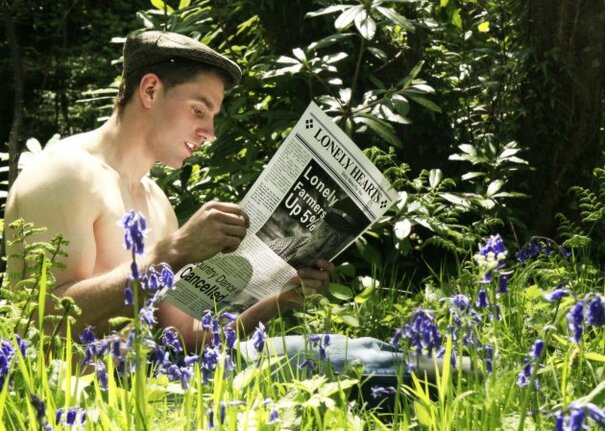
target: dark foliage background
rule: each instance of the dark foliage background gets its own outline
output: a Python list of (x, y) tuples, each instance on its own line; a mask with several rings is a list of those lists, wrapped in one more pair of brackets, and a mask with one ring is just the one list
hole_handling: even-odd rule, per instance
[[(110, 41), (138, 28), (163, 28), (195, 36), (238, 61), (244, 71), (243, 83), (227, 96), (217, 127), (218, 142), (174, 172), (157, 165), (152, 174), (169, 195), (182, 221), (207, 199), (239, 200), (311, 99), (319, 103), (378, 165), (401, 192), (400, 203), (339, 261), (352, 263), (353, 274), (372, 273), (378, 266), (385, 277), (420, 278), (462, 258), (487, 234), (501, 232), (511, 245), (520, 246), (533, 234), (552, 236), (600, 256), (604, 212), (601, 205), (602, 174), (603, 130), (605, 0), (474, 0), (416, 0), (400, 1), (364, 0), (160, 1), (13, 1), (3, 2), (3, 38), (0, 44), (0, 150), (15, 160), (31, 136), (44, 143), (56, 133), (64, 136), (98, 126), (98, 119), (108, 115), (118, 73), (121, 45)], [(18, 47), (21, 70), (12, 55)]]

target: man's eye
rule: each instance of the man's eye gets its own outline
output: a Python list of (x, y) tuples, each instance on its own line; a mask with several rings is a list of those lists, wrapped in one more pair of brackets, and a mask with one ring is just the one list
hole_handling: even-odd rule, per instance
[(197, 108), (193, 108), (194, 115), (198, 116), (202, 116), (202, 112), (201, 110)]

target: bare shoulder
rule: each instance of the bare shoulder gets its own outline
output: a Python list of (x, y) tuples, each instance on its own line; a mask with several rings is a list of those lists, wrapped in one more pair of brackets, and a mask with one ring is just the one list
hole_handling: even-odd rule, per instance
[(150, 203), (155, 208), (157, 213), (162, 215), (163, 220), (166, 226), (167, 232), (171, 232), (178, 228), (178, 222), (172, 206), (164, 191), (150, 178), (147, 176), (141, 180), (144, 186)]
[(21, 216), (15, 208), (19, 207), (26, 212), (39, 209), (40, 202), (53, 202), (57, 204), (69, 203), (79, 199), (81, 204), (83, 195), (92, 198), (95, 193), (95, 181), (102, 172), (102, 164), (95, 157), (78, 145), (78, 139), (85, 139), (80, 137), (76, 139), (69, 138), (55, 144), (50, 148), (44, 150), (29, 161), (17, 178), (10, 191), (6, 209)]

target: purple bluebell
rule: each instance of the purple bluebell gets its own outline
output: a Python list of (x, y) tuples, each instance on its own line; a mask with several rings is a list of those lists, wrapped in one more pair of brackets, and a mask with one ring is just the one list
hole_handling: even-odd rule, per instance
[(265, 327), (262, 322), (259, 322), (257, 327), (252, 337), (253, 345), (257, 352), (262, 352), (264, 348), (266, 340), (266, 332)]
[(568, 290), (560, 287), (558, 286), (557, 288), (552, 291), (548, 293), (544, 294), (545, 300), (546, 298), (549, 302), (553, 302), (561, 300), (562, 298), (568, 294)]
[(153, 267), (149, 267), (149, 268), (146, 275), (146, 288), (150, 290), (154, 291), (160, 288), (160, 278), (158, 272)]
[(421, 352), (425, 348), (430, 356), (434, 350), (438, 350), (441, 346), (441, 336), (437, 330), (437, 326), (431, 313), (422, 309), (418, 309), (411, 314), (412, 323), (404, 325), (404, 338), (408, 339), (417, 352)]
[(36, 394), (32, 393), (30, 398), (32, 406), (36, 412), (36, 416), (39, 423), (42, 424), (46, 415), (46, 408), (44, 400), (41, 398)]
[(267, 423), (268, 425), (272, 425), (277, 423), (281, 421), (279, 415), (278, 410), (275, 408), (273, 408), (270, 413), (268, 422)]
[(133, 260), (130, 264), (131, 272), (131, 278), (134, 280), (138, 280), (141, 278), (139, 268), (137, 262)]
[(590, 301), (586, 309), (585, 314), (586, 322), (587, 324), (599, 327), (605, 325), (605, 302), (602, 297), (597, 293), (594, 298)]
[[(467, 311), (470, 307), (470, 299), (466, 296), (462, 294), (457, 294), (453, 296), (452, 295), (451, 302), (461, 311)], [(455, 309), (451, 309), (452, 312)]]
[(586, 417), (586, 413), (583, 409), (579, 408), (571, 408), (567, 430), (570, 431), (583, 431), (586, 427), (585, 428)]
[(85, 344), (89, 344), (93, 343), (96, 339), (96, 337), (94, 331), (93, 331), (91, 326), (87, 326), (80, 335), (79, 337), (82, 343)]
[[(224, 369), (227, 371), (231, 371), (235, 369), (236, 367), (231, 355), (227, 354), (225, 354), (224, 359)], [(225, 376), (226, 377), (227, 377), (226, 373)]]
[(477, 307), (484, 308), (488, 307), (489, 303), (488, 300), (487, 291), (484, 289), (480, 289), (478, 293), (478, 298), (476, 304)]
[(212, 318), (212, 313), (210, 310), (206, 310), (205, 314), (201, 317), (200, 324), (203, 329), (209, 330), (211, 326)]
[(497, 293), (502, 294), (504, 294), (508, 292), (508, 275), (506, 274), (501, 274), (499, 280)]
[(501, 254), (506, 254), (506, 251), (503, 240), (499, 234), (491, 235), (484, 245), (480, 248), (479, 254), (486, 257), (489, 253), (493, 253), (496, 257)]
[(211, 327), (210, 332), (211, 330), (212, 339), (211, 341), (214, 346), (218, 346), (221, 344), (220, 327), (219, 323), (217, 319), (212, 319), (211, 322)]
[(531, 357), (535, 360), (539, 360), (541, 357), (544, 346), (544, 341), (539, 339), (535, 341), (531, 353), (530, 351)]
[(221, 425), (225, 423), (224, 422), (226, 417), (226, 403), (222, 401), (219, 404), (219, 422)]
[(108, 377), (105, 365), (101, 362), (100, 362), (95, 365), (96, 373), (97, 380), (101, 389), (103, 390), (107, 390), (108, 386)]
[(56, 410), (55, 417), (55, 424), (59, 424), (63, 414), (63, 408), (59, 408)]
[(584, 301), (578, 301), (572, 308), (567, 315), (567, 324), (570, 334), (570, 340), (577, 343), (581, 343), (582, 339), (583, 331), (583, 320), (584, 318), (583, 313)]
[(517, 386), (522, 387), (524, 387), (528, 385), (533, 371), (533, 367), (530, 361), (526, 358), (524, 361), (524, 365), (521, 371), (519, 372), (517, 382)]
[(133, 293), (131, 288), (130, 283), (128, 283), (124, 290), (125, 299), (124, 300), (124, 304), (127, 305), (132, 305), (134, 304), (134, 300)]
[(183, 351), (183, 348), (179, 338), (179, 333), (174, 330), (168, 329), (164, 331), (161, 340), (163, 346), (171, 348), (174, 352), (178, 353)]
[(554, 431), (564, 431), (564, 416), (561, 410), (560, 410), (556, 412), (555, 417), (555, 427)]
[(394, 394), (398, 391), (392, 386), (386, 387), (384, 387), (375, 386), (371, 388), (371, 394), (373, 398), (383, 397), (387, 395)]
[(486, 371), (490, 374), (493, 370), (493, 359), (494, 353), (493, 346), (490, 344), (486, 344), (484, 348), (484, 353), (486, 365)]
[(192, 354), (194, 355), (186, 355), (183, 360), (185, 365), (188, 366), (190, 366), (199, 361), (200, 356), (196, 354)]
[(236, 332), (233, 328), (228, 326), (224, 329), (225, 335), (225, 340), (226, 348), (230, 349), (234, 348), (235, 344), (237, 340), (237, 336)]
[(124, 216), (119, 223), (120, 226), (124, 228), (124, 245), (127, 250), (132, 250), (134, 254), (141, 255), (144, 253), (144, 237), (146, 230), (146, 224), (144, 216), (140, 212), (128, 211)]
[(231, 323), (236, 321), (237, 319), (237, 314), (229, 312), (222, 312), (221, 315), (221, 317), (225, 318), (227, 321)]
[(161, 281), (162, 285), (169, 289), (173, 289), (174, 287), (174, 274), (172, 270), (168, 264), (164, 263), (161, 264), (162, 268), (160, 274)]
[(394, 347), (399, 347), (399, 342), (403, 335), (403, 332), (401, 328), (396, 328), (393, 336), (390, 340), (390, 344)]
[(316, 368), (316, 364), (314, 360), (308, 358), (303, 361), (303, 362), (299, 364), (299, 368), (306, 368), (310, 371), (314, 371)]
[(210, 429), (211, 429), (215, 428), (214, 415), (214, 410), (211, 408), (209, 408), (208, 411), (208, 425)]
[(26, 344), (24, 340), (17, 334), (15, 334), (15, 336), (17, 343), (18, 347), (22, 357), (26, 357)]
[(75, 425), (75, 423), (77, 416), (78, 411), (77, 408), (70, 408), (67, 410), (66, 417), (66, 424), (71, 426)]
[(560, 246), (560, 248), (559, 248), (561, 253), (565, 258), (569, 260), (571, 256), (571, 252), (566, 248), (564, 246)]
[(592, 420), (601, 427), (605, 429), (605, 409), (602, 409), (592, 403), (584, 403), (583, 406), (584, 409)]
[(204, 351), (201, 368), (202, 374), (202, 383), (208, 383), (217, 365), (219, 357), (219, 352), (214, 348), (207, 346)]
[(154, 325), (158, 322), (157, 321), (155, 317), (155, 308), (151, 306), (145, 306), (147, 307), (142, 307), (139, 312), (140, 322), (146, 324), (150, 326)]

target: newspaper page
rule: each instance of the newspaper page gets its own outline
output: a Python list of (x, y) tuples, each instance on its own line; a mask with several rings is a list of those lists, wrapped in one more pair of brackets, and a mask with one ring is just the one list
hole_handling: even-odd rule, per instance
[(176, 274), (176, 288), (166, 293), (166, 300), (198, 319), (207, 310), (220, 309), (228, 305), (242, 308), (292, 285), (297, 268), (311, 267), (318, 258), (332, 260), (350, 245), (396, 201), (397, 193), (380, 172), (345, 133), (312, 101), (293, 129), (240, 204), (250, 218), (250, 228), (236, 252), (217, 255), (203, 262), (186, 266)]

